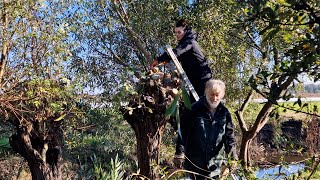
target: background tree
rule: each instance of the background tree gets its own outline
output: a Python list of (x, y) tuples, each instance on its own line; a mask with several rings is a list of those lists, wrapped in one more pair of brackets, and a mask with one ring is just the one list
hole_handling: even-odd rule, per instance
[(70, 55), (67, 46), (67, 35), (64, 29), (65, 25), (62, 20), (63, 14), (66, 10), (67, 3), (39, 1), (1, 1), (0, 5), (1, 23), (1, 41), (2, 47), (0, 75), (0, 119), (1, 123), (8, 122), (12, 124), (14, 128), (14, 133), (10, 139), (10, 143), (13, 149), (26, 159), (30, 168), (33, 179), (61, 179), (61, 173), (63, 138), (62, 123), (65, 118), (69, 117), (74, 107), (71, 105), (73, 101), (72, 96), (73, 93), (68, 89), (68, 80), (59, 74), (64, 72), (63, 63)]
[(319, 57), (320, 53), (319, 42), (320, 33), (319, 28), (319, 2), (313, 0), (289, 1), (246, 1), (247, 8), (244, 10), (244, 14), (241, 19), (246, 41), (254, 48), (255, 58), (259, 60), (259, 65), (249, 81), (250, 87), (268, 100), (264, 105), (257, 116), (254, 123), (248, 127), (244, 120), (243, 113), (249, 100), (252, 95), (253, 90), (244, 101), (241, 107), (236, 113), (241, 129), (243, 135), (241, 143), (240, 158), (245, 168), (250, 167), (250, 157), (249, 150), (251, 141), (266, 123), (274, 105), (278, 105), (277, 101), (281, 98), (288, 100), (292, 94), (288, 91), (288, 87), (293, 84), (295, 80), (299, 81), (298, 76), (302, 74), (310, 76), (315, 81), (319, 80), (320, 76), (319, 69), (320, 68)]

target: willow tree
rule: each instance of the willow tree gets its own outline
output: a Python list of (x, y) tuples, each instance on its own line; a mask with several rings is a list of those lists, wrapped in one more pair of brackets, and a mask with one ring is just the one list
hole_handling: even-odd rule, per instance
[(0, 122), (8, 122), (12, 124), (14, 128), (14, 133), (10, 138), (10, 144), (14, 150), (20, 154), (28, 163), (33, 179), (61, 179), (61, 173), (63, 141), (63, 132), (61, 127), (63, 120), (68, 117), (73, 106), (70, 105), (71, 101), (71, 93), (62, 81), (64, 74), (57, 75), (63, 72), (63, 62), (67, 59), (70, 54), (66, 44), (66, 33), (64, 29), (65, 26), (60, 19), (63, 15), (66, 3), (54, 3), (42, 1), (5, 1), (0, 2), (1, 26), (1, 49), (2, 47), (0, 74)]
[[(165, 116), (165, 110), (171, 100), (161, 93), (161, 89), (166, 89), (155, 83), (153, 87), (150, 87), (145, 75), (149, 70), (149, 65), (152, 61), (160, 46), (168, 43), (168, 38), (171, 34), (171, 27), (172, 19), (168, 18), (167, 15), (174, 17), (178, 10), (179, 4), (183, 4), (183, 1), (178, 1), (174, 3), (155, 1), (134, 2), (120, 1), (95, 1), (90, 3), (81, 4), (82, 9), (73, 14), (77, 21), (73, 23), (75, 41), (79, 42), (80, 47), (74, 50), (75, 58), (72, 65), (77, 70), (83, 74), (87, 81), (82, 82), (94, 82), (86, 85), (93, 88), (98, 87), (104, 90), (103, 96), (112, 102), (112, 96), (117, 93), (126, 85), (132, 87), (140, 86), (139, 94), (133, 96), (129, 93), (125, 94), (119, 101), (130, 101), (128, 109), (132, 108), (137, 110), (125, 111), (125, 118), (131, 126), (135, 132), (137, 144), (138, 166), (142, 175), (149, 177), (153, 179), (159, 177), (159, 172), (153, 171), (152, 166), (159, 165), (161, 139), (165, 125), (168, 120)], [(133, 82), (140, 79), (139, 83)], [(155, 101), (152, 103), (147, 100)]]
[[(244, 101), (242, 105), (236, 113), (242, 133), (242, 137), (240, 153), (240, 158), (245, 168), (250, 167), (250, 157), (249, 150), (251, 141), (267, 122), (274, 107), (281, 106), (276, 102), (281, 98), (288, 100), (291, 96), (290, 92), (287, 87), (294, 86), (294, 81), (299, 81), (299, 75), (303, 75), (308, 76), (315, 81), (320, 80), (320, 50), (319, 46), (320, 42), (320, 32), (319, 25), (320, 19), (319, 10), (319, 2), (315, 0), (306, 0), (294, 1), (288, 0), (286, 1), (246, 1), (246, 7), (238, 28), (242, 27), (244, 30), (244, 41), (250, 45), (255, 53), (253, 58), (257, 59), (258, 66), (248, 82), (252, 90)], [(254, 123), (250, 127), (246, 124), (245, 117), (243, 114), (254, 90), (268, 100), (266, 101), (257, 116)], [(303, 107), (300, 101), (296, 102)], [(319, 113), (314, 115), (319, 116)]]
[[(179, 0), (175, 1), (164, 1), (150, 0), (141, 2), (137, 1), (113, 1), (100, 1), (88, 2), (78, 5), (78, 9), (73, 15), (75, 21), (71, 23), (74, 30), (74, 40), (79, 42), (79, 46), (73, 52), (75, 58), (72, 65), (78, 72), (82, 73), (83, 82), (92, 88), (97, 87), (105, 91), (101, 94), (111, 102), (114, 94), (120, 91), (124, 84), (129, 84), (133, 87), (142, 83), (141, 78), (148, 72), (150, 64), (153, 60), (161, 51), (163, 52), (166, 44), (174, 45), (175, 43), (172, 32), (172, 28), (175, 22), (178, 18), (186, 18), (199, 34), (199, 41), (205, 48), (206, 53), (210, 59), (214, 59), (215, 77), (227, 80), (230, 76), (234, 79), (239, 77), (235, 72), (240, 61), (242, 60), (240, 50), (241, 43), (236, 42), (232, 36), (233, 30), (228, 25), (234, 17), (228, 15), (235, 12), (236, 4), (231, 1), (226, 2), (222, 1), (217, 2), (204, 2)], [(145, 144), (138, 134), (148, 134), (152, 128), (160, 130), (164, 124), (160, 123), (153, 127), (145, 128), (141, 128), (138, 122), (129, 122), (136, 132), (137, 144)], [(142, 174), (150, 177), (150, 171), (149, 160), (139, 161), (139, 167)], [(164, 122), (164, 116), (155, 116), (154, 122)], [(224, 70), (227, 65), (231, 70), (223, 74), (218, 67), (221, 65)], [(217, 33), (220, 36), (230, 34), (225, 38), (217, 38)], [(125, 96), (119, 101), (126, 101), (129, 97)], [(155, 141), (149, 143), (161, 142), (156, 138), (151, 138)], [(232, 53), (227, 53), (223, 49), (232, 50)], [(150, 158), (151, 152), (148, 157), (138, 157), (138, 159)], [(159, 96), (159, 94), (149, 94), (149, 96)], [(148, 115), (140, 117), (150, 119)], [(219, 57), (221, 52), (223, 53), (223, 58)], [(217, 50), (217, 44), (222, 46)], [(161, 148), (152, 148), (157, 151)], [(151, 110), (156, 113), (156, 108)], [(227, 57), (230, 54), (234, 57)], [(138, 148), (139, 151), (144, 148)]]

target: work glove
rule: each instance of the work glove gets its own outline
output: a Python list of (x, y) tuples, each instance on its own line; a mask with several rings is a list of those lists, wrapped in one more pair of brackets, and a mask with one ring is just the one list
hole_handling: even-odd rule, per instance
[(184, 164), (185, 158), (184, 154), (183, 153), (181, 154), (175, 154), (173, 162), (176, 168), (182, 169)]
[(231, 161), (226, 164), (228, 165), (223, 164), (221, 167), (221, 172), (220, 176), (222, 177), (226, 177), (230, 175), (230, 173), (231, 173), (237, 168), (238, 164), (238, 162), (234, 160), (231, 160)]
[(153, 70), (155, 66), (160, 65), (165, 65), (169, 62), (165, 61), (162, 62), (160, 64), (157, 59), (155, 59), (150, 66), (150, 69)]
[(150, 67), (151, 70), (156, 66), (158, 65), (158, 60), (156, 58), (152, 63)]

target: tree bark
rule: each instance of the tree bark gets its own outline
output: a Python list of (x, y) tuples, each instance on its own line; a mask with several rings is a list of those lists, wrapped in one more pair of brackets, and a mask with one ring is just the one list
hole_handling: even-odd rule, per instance
[[(56, 139), (52, 138), (47, 142), (45, 142), (43, 137), (37, 136), (33, 133), (29, 133), (25, 128), (17, 128), (17, 134), (12, 135), (10, 139), (10, 143), (14, 151), (15, 151), (25, 158), (28, 163), (31, 173), (33, 180), (61, 180), (62, 178), (61, 168), (62, 166), (61, 146), (53, 142), (57, 142)], [(48, 137), (53, 136), (49, 134)]]
[(2, 47), (1, 51), (0, 68), (0, 85), (2, 81), (5, 73), (6, 61), (7, 61), (8, 47), (7, 35), (8, 21), (7, 11), (8, 11), (7, 7), (8, 3), (7, 1), (2, 2), (4, 3), (2, 19), (3, 27), (3, 32)]
[(240, 157), (241, 163), (244, 169), (247, 170), (250, 166), (251, 165), (250, 158), (250, 147), (252, 139), (249, 139), (248, 136), (249, 136), (248, 132), (245, 132), (243, 135), (242, 142), (241, 140), (241, 145), (239, 157)]
[(251, 142), (252, 140), (266, 123), (268, 121), (268, 117), (272, 109), (272, 104), (271, 102), (267, 102), (260, 111), (252, 127), (248, 129), (243, 117), (243, 113), (245, 110), (252, 96), (253, 91), (251, 90), (239, 110), (235, 112), (236, 116), (238, 120), (242, 135), (241, 145), (239, 157), (242, 165), (245, 170), (248, 170), (251, 164), (250, 155), (250, 148)]
[(137, 141), (137, 150), (138, 166), (140, 170), (141, 174), (151, 179), (159, 179), (159, 170), (158, 166), (160, 162), (160, 147), (164, 128), (166, 123), (159, 124), (155, 119), (149, 117), (142, 121), (135, 121), (130, 123), (135, 132), (136, 137)]
[(148, 78), (142, 79), (137, 87), (139, 93), (134, 96), (129, 101), (127, 107), (122, 109), (124, 115), (124, 119), (130, 124), (134, 131), (136, 136), (137, 144), (137, 150), (138, 166), (142, 175), (148, 178), (153, 179), (159, 179), (160, 169), (159, 170), (160, 148), (161, 142), (164, 129), (166, 124), (170, 119), (165, 115), (167, 106), (172, 103), (174, 96), (169, 87), (176, 87), (178, 84), (167, 84), (163, 85), (161, 80), (154, 80), (150, 78), (152, 75), (151, 73)]

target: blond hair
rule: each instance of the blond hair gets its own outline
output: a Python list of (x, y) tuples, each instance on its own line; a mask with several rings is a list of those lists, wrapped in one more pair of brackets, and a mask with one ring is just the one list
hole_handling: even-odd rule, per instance
[(206, 82), (205, 89), (205, 94), (209, 93), (207, 92), (212, 92), (217, 93), (219, 88), (221, 88), (223, 95), (224, 97), (225, 91), (225, 84), (222, 80), (214, 79), (210, 79), (210, 80)]

